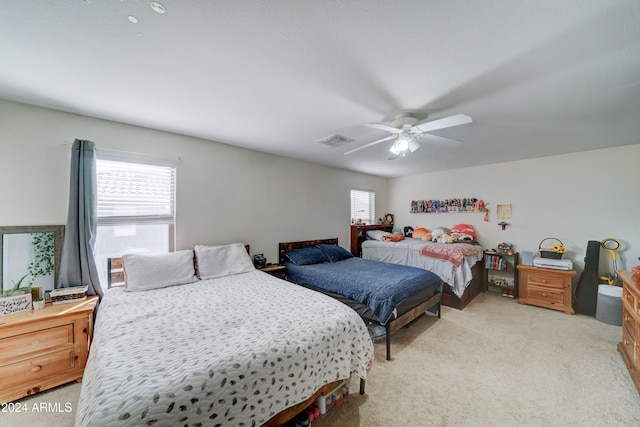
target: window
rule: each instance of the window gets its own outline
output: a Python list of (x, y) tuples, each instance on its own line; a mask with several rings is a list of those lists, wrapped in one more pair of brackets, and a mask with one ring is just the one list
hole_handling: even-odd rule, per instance
[(371, 191), (361, 190), (357, 190), (351, 189), (351, 222), (356, 223), (359, 221), (368, 224), (375, 224), (375, 193)]
[(169, 162), (160, 162), (101, 155), (98, 153), (96, 165), (98, 223), (95, 250), (96, 263), (103, 289), (107, 289), (107, 258), (121, 256), (126, 253), (157, 252), (167, 252), (174, 249), (175, 197), (176, 165)]

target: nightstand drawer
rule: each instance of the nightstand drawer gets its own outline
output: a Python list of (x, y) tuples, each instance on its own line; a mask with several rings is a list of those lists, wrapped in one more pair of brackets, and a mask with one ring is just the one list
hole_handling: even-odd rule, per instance
[(65, 347), (63, 346), (73, 345), (73, 325), (69, 324), (11, 337), (0, 339), (0, 363), (9, 360), (15, 360), (21, 356), (36, 352), (41, 352), (44, 350)]
[(554, 288), (541, 287), (530, 285), (528, 287), (528, 297), (531, 299), (535, 299), (544, 301), (548, 303), (555, 304), (564, 304), (564, 291)]
[(543, 274), (535, 273), (530, 273), (528, 276), (528, 284), (537, 284), (556, 288), (560, 288), (564, 287), (565, 281), (562, 277), (552, 276)]
[(36, 379), (52, 374), (58, 373), (74, 367), (74, 351), (72, 347), (62, 350), (0, 367), (0, 376), (3, 380), (4, 385), (8, 386)]

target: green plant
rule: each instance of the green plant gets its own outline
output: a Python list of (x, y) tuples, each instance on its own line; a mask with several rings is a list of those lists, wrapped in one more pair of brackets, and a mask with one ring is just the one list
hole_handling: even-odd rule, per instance
[(37, 298), (33, 300), (35, 301), (34, 302), (44, 301), (44, 298)]
[(32, 245), (34, 253), (33, 261), (29, 263), (28, 272), (32, 277), (31, 284), (39, 277), (49, 276), (54, 270), (54, 250), (55, 238), (53, 233), (31, 233), (32, 241)]
[[(21, 285), (24, 280), (29, 274), (27, 273), (19, 279), (17, 283), (14, 281), (12, 281), (14, 286), (10, 289), (4, 292), (7, 296), (11, 296), (16, 292), (22, 289)], [(31, 289), (27, 287), (23, 289)]]

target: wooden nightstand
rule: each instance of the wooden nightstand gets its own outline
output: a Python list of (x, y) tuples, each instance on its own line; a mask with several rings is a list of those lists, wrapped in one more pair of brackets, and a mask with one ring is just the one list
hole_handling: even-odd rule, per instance
[(278, 264), (269, 264), (259, 270), (269, 274), (270, 274), (275, 277), (279, 278), (283, 280), (286, 280), (287, 273), (287, 269), (286, 266)]
[(89, 296), (85, 301), (55, 305), (49, 302), (42, 310), (31, 310), (0, 318), (0, 376), (2, 383), (0, 390), (0, 402), (9, 402), (72, 381), (81, 381), (87, 360), (93, 329), (93, 314), (98, 298)]
[(575, 314), (572, 304), (572, 278), (577, 275), (575, 271), (557, 270), (521, 265), (517, 266), (518, 271), (519, 269), (520, 278), (519, 282), (520, 286), (519, 298), (518, 302), (521, 304), (529, 304), (552, 309), (563, 311), (568, 314)]

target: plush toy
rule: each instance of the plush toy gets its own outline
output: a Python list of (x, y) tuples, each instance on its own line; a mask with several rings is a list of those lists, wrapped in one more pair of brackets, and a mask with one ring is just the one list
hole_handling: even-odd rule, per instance
[(452, 235), (457, 235), (459, 240), (476, 240), (476, 233), (472, 225), (468, 224), (457, 224), (452, 227), (451, 230)]
[(444, 233), (444, 230), (441, 228), (437, 228), (431, 231), (432, 238), (432, 241), (436, 242)]
[(393, 233), (394, 234), (385, 235), (383, 236), (383, 240), (386, 241), (397, 242), (405, 239), (403, 234)]
[(429, 232), (426, 228), (422, 227), (416, 227), (413, 232), (412, 237), (416, 239), (421, 239), (429, 233)]

